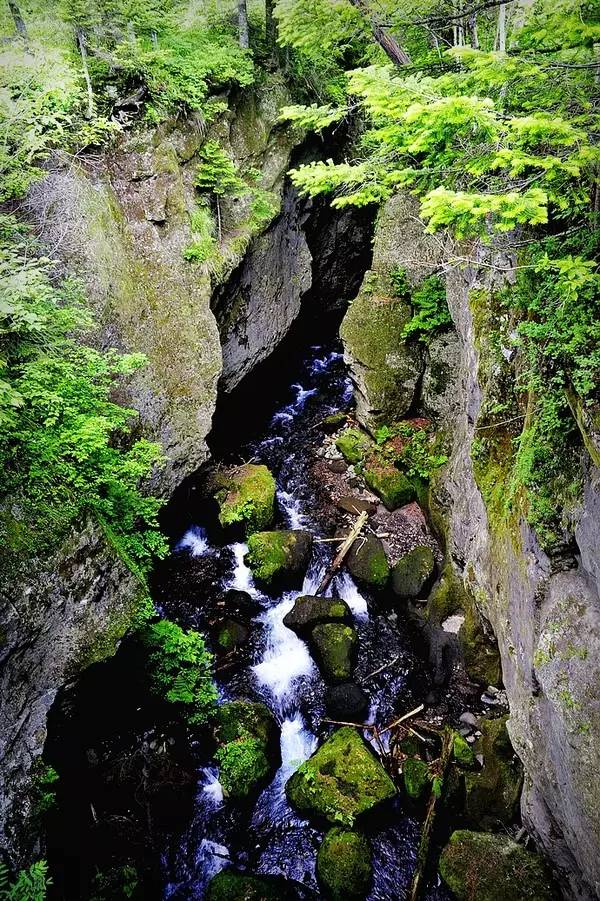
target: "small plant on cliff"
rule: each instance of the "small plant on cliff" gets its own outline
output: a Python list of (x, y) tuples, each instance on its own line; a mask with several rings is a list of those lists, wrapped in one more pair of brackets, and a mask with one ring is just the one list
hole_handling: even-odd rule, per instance
[(238, 175), (235, 165), (222, 148), (217, 141), (208, 141), (201, 150), (201, 160), (195, 174), (195, 185), (199, 190), (211, 193), (215, 198), (219, 241), (222, 241), (222, 228), (220, 198), (227, 195), (238, 195), (246, 193), (248, 189), (246, 184)]
[(416, 288), (411, 293), (410, 301), (413, 309), (413, 316), (402, 331), (402, 337), (406, 339), (414, 338), (427, 345), (433, 336), (448, 329), (452, 325), (452, 321), (447, 304), (445, 283), (438, 275), (432, 275), (427, 278)]
[(213, 657), (206, 648), (202, 635), (194, 630), (185, 631), (176, 623), (165, 619), (148, 625), (140, 631), (139, 638), (149, 652), (150, 678), (152, 687), (155, 693), (180, 709), (190, 726), (204, 725), (214, 714), (216, 709), (217, 693), (212, 676)]
[(0, 862), (0, 901), (45, 901), (47, 890), (52, 880), (47, 876), (48, 866), (44, 859), (36, 862), (26, 869), (21, 870), (14, 881), (10, 879), (8, 868)]

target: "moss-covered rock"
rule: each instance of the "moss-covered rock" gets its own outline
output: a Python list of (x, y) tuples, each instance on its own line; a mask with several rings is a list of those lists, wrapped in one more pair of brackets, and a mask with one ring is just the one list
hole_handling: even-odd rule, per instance
[(430, 594), (425, 612), (427, 618), (438, 625), (452, 615), (465, 609), (467, 605), (466, 594), (463, 584), (455, 574), (451, 563), (445, 563), (440, 579), (434, 587)]
[(235, 701), (223, 705), (219, 708), (215, 729), (215, 737), (220, 746), (215, 756), (220, 766), (220, 781), (226, 794), (235, 799), (244, 799), (255, 793), (274, 772), (279, 762), (278, 738), (279, 732), (277, 725), (270, 711), (264, 704), (245, 701)]
[(355, 540), (346, 557), (346, 564), (353, 577), (362, 583), (378, 589), (383, 589), (389, 580), (390, 570), (383, 545), (380, 539), (373, 534), (369, 533)]
[(356, 630), (350, 626), (337, 623), (325, 623), (315, 627), (311, 634), (311, 641), (319, 667), (326, 681), (331, 682), (344, 682), (351, 678), (355, 664), (357, 640)]
[(367, 459), (364, 465), (363, 476), (368, 487), (378, 495), (387, 509), (392, 511), (415, 500), (418, 495), (417, 487), (406, 474), (402, 472), (380, 454), (372, 453)]
[(229, 869), (225, 869), (212, 878), (207, 888), (206, 897), (207, 901), (279, 901), (283, 898), (293, 898), (297, 896), (291, 884), (286, 880), (280, 877), (250, 875)]
[(319, 881), (333, 901), (343, 901), (347, 898), (359, 899), (367, 896), (372, 877), (371, 850), (365, 835), (337, 827), (327, 832), (319, 849), (317, 857), (317, 874)]
[(507, 715), (496, 719), (482, 719), (480, 725), (482, 736), (475, 749), (483, 755), (484, 763), (481, 773), (465, 773), (465, 813), (469, 820), (478, 826), (487, 827), (497, 826), (498, 823), (507, 824), (514, 820), (518, 809), (523, 779), (523, 771), (520, 762), (515, 756), (506, 727)]
[(347, 682), (330, 687), (327, 691), (325, 699), (327, 712), (333, 719), (356, 722), (363, 722), (368, 712), (370, 701), (369, 696), (355, 683)]
[(309, 596), (300, 596), (295, 600), (293, 608), (283, 618), (284, 625), (300, 635), (308, 635), (315, 626), (330, 622), (335, 622), (348, 624), (352, 622), (352, 614), (346, 602), (338, 598), (332, 598)]
[(415, 757), (410, 757), (403, 761), (403, 782), (407, 795), (412, 799), (417, 800), (421, 798), (430, 782), (429, 777), (429, 769), (426, 763), (420, 759)]
[(286, 793), (289, 801), (300, 813), (323, 817), (333, 824), (353, 825), (356, 818), (394, 796), (396, 792), (393, 782), (355, 728), (344, 727), (334, 732), (309, 760), (303, 763), (287, 782)]
[(393, 568), (392, 575), (392, 586), (395, 594), (404, 598), (414, 599), (422, 597), (433, 575), (435, 567), (435, 561), (432, 549), (424, 545), (416, 547), (397, 562)]
[(504, 835), (500, 835), (459, 830), (453, 833), (440, 858), (439, 868), (441, 876), (459, 901), (540, 901), (551, 901), (556, 897), (552, 882), (541, 857), (527, 850)]
[(267, 467), (263, 465), (245, 464), (245, 465), (217, 473), (213, 478), (212, 485), (220, 509), (219, 520), (222, 526), (242, 526), (248, 535), (268, 527), (272, 523), (274, 516), (276, 489), (275, 479)]
[(228, 619), (221, 623), (218, 629), (216, 643), (219, 650), (225, 652), (229, 652), (246, 643), (249, 637), (249, 628), (244, 624), (232, 619)]
[(348, 418), (346, 413), (340, 411), (327, 416), (322, 420), (321, 425), (324, 431), (329, 432), (334, 432), (341, 428), (346, 423)]
[(309, 563), (312, 546), (312, 534), (303, 530), (278, 530), (280, 531), (256, 532), (248, 538), (248, 553), (245, 558), (256, 579), (264, 583), (286, 581), (290, 582), (303, 576)]
[(475, 756), (471, 746), (460, 733), (455, 733), (453, 741), (453, 758), (461, 767), (472, 767), (475, 763)]
[(373, 445), (372, 440), (363, 432), (359, 429), (353, 428), (349, 428), (344, 430), (340, 436), (336, 439), (336, 446), (348, 464), (356, 464), (362, 462), (365, 457)]

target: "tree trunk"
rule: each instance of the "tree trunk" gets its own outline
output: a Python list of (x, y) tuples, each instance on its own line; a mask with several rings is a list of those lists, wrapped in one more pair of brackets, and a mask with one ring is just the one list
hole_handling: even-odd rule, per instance
[(499, 8), (498, 15), (498, 20), (495, 44), (495, 48), (500, 52), (506, 52), (506, 4), (502, 3)]
[(238, 19), (239, 39), (240, 47), (243, 49), (248, 49), (250, 45), (249, 42), (249, 31), (247, 5), (246, 0), (238, 0)]
[(329, 569), (325, 574), (315, 593), (317, 596), (326, 591), (337, 571), (340, 567), (346, 556), (368, 520), (368, 513), (365, 511), (360, 514), (349, 534), (343, 542), (339, 551)]
[(86, 39), (83, 29), (77, 27), (76, 32), (76, 41), (80, 52), (85, 80), (87, 89), (88, 101), (87, 118), (91, 119), (94, 115), (94, 102), (93, 91), (89, 71), (87, 59)]
[(468, 23), (471, 39), (471, 45), (473, 49), (479, 49), (480, 46), (479, 42), (478, 31), (477, 14), (473, 12), (469, 17)]
[(395, 65), (400, 66), (410, 65), (412, 61), (409, 55), (389, 33), (386, 28), (382, 26), (376, 17), (371, 11), (368, 6), (366, 0), (350, 0), (350, 3), (362, 13), (370, 22), (374, 37), (387, 55)]
[(274, 4), (275, 0), (265, 0), (265, 35), (267, 48), (270, 54), (273, 55), (276, 43), (276, 25), (274, 17)]
[(20, 9), (16, 0), (8, 0), (8, 4), (15, 26), (17, 32), (27, 45), (29, 41), (29, 35), (24, 21), (21, 14)]

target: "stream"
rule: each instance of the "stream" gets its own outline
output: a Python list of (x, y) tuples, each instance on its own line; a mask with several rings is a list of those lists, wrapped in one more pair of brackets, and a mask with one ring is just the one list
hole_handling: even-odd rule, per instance
[[(169, 569), (169, 589), (160, 591), (162, 613), (182, 618), (177, 603), (177, 560), (184, 574), (191, 559), (226, 561), (219, 589), (248, 592), (260, 608), (246, 649), (247, 665), (223, 673), (218, 682), (221, 701), (243, 698), (263, 701), (273, 712), (281, 728), (281, 765), (270, 785), (263, 790), (241, 827), (240, 811), (224, 800), (216, 769), (209, 764), (200, 770), (193, 820), (178, 845), (168, 850), (162, 858), (166, 899), (202, 898), (208, 879), (229, 864), (257, 873), (283, 875), (308, 891), (308, 896), (319, 895), (315, 874), (315, 857), (324, 832), (298, 816), (290, 807), (285, 797), (285, 783), (296, 768), (316, 750), (320, 740), (331, 728), (323, 724), (325, 685), (305, 643), (282, 623), (298, 595), (314, 593), (332, 556), (331, 543), (315, 543), (311, 562), (301, 588), (275, 597), (259, 591), (243, 558), (247, 548), (243, 543), (218, 545), (202, 521), (190, 521), (176, 543)], [(326, 415), (351, 408), (352, 388), (339, 349), (314, 345), (300, 362), (295, 380), (280, 392), (281, 398), (268, 419), (265, 435), (254, 438), (228, 455), (232, 463), (242, 459), (265, 463), (276, 476), (279, 526), (309, 529), (315, 537), (324, 537), (317, 488), (311, 474), (322, 436), (317, 427)], [(359, 657), (356, 680), (368, 689), (372, 704), (366, 721), (382, 724), (422, 700), (426, 679), (422, 663), (413, 653), (406, 630), (393, 614), (378, 608), (375, 599), (359, 589), (348, 573), (341, 570), (327, 592), (344, 599), (352, 611), (359, 636)], [(374, 878), (370, 899), (403, 898), (413, 870), (420, 826), (398, 803), (371, 816), (366, 826), (373, 848)], [(371, 673), (396, 657), (396, 666), (368, 679)], [(432, 886), (427, 898), (447, 898), (442, 887)], [(201, 626), (192, 613), (189, 624)]]

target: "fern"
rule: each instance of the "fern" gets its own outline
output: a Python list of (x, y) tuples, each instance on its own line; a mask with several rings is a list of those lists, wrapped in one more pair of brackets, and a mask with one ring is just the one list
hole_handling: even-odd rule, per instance
[(52, 883), (47, 874), (48, 866), (44, 859), (36, 862), (26, 869), (21, 870), (18, 874), (15, 881), (11, 883), (8, 869), (5, 864), (0, 864), (0, 901), (45, 901), (48, 886)]

